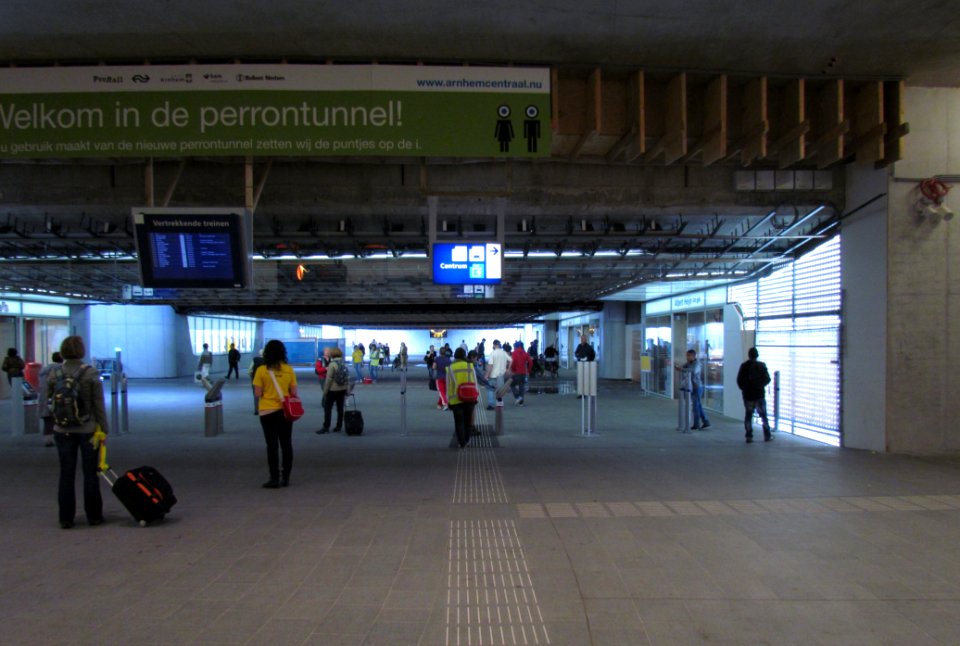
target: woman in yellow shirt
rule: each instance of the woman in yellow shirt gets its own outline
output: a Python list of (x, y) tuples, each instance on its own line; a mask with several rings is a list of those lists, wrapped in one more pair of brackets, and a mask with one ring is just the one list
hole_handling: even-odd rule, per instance
[[(282, 408), (282, 399), (288, 395), (297, 396), (297, 383), (296, 376), (292, 368), (287, 362), (287, 356), (284, 344), (278, 340), (270, 340), (263, 349), (264, 364), (258, 367), (253, 379), (254, 395), (259, 398), (259, 417), (267, 447), (267, 455), (269, 474), (269, 480), (263, 484), (264, 488), (288, 487), (293, 458), (292, 439), (292, 422), (285, 419)], [(282, 452), (282, 472), (278, 464), (279, 460), (278, 449)]]

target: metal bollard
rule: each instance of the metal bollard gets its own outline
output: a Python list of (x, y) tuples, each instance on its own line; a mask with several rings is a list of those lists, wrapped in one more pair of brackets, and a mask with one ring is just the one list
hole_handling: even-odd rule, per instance
[(401, 399), (401, 435), (404, 436), (408, 435), (407, 426), (406, 396), (407, 382), (407, 370), (406, 365), (402, 365), (400, 369), (401, 371), (401, 389), (400, 393)]
[(111, 409), (110, 428), (116, 430), (120, 429), (119, 418), (119, 396), (118, 398), (119, 377), (117, 371), (112, 371), (110, 374), (111, 402)]
[(15, 436), (24, 435), (24, 407), (23, 388), (22, 384), (23, 380), (21, 377), (13, 377), (11, 381), (11, 434)]
[(118, 434), (130, 434), (129, 424), (127, 389), (128, 383), (126, 375), (125, 374), (121, 376), (120, 385), (120, 411), (121, 427)]
[(774, 412), (773, 431), (777, 431), (779, 425), (780, 381), (780, 370), (774, 372), (773, 386), (774, 392)]
[(24, 434), (35, 434), (39, 433), (39, 400), (36, 395), (29, 397), (24, 397), (23, 402), (23, 430)]
[(510, 392), (510, 388), (512, 384), (512, 377), (507, 377), (502, 385), (495, 393), (496, 402), (495, 409), (495, 425), (494, 434), (499, 436), (504, 434), (504, 405), (503, 397)]
[(223, 419), (222, 396), (221, 389), (225, 383), (225, 379), (220, 379), (212, 384), (204, 377), (202, 383), (206, 391), (204, 399), (204, 435), (207, 437), (214, 437), (223, 433)]
[(207, 437), (214, 437), (223, 433), (223, 416), (222, 399), (218, 399), (213, 401), (205, 401), (204, 406), (204, 435)]

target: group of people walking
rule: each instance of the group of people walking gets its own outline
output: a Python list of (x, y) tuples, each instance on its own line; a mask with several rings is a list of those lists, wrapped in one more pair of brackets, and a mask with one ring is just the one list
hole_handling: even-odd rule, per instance
[(507, 380), (510, 379), (510, 389), (517, 405), (523, 406), (528, 377), (533, 367), (533, 359), (519, 341), (514, 344), (510, 353), (506, 350), (510, 347), (509, 343), (504, 347), (499, 340), (493, 340), (490, 355), (485, 357), (476, 349), (467, 351), (462, 343), (455, 353), (447, 344), (438, 351), (432, 344), (423, 359), (428, 369), (429, 387), (438, 391), (437, 410), (447, 410), (450, 406), (450, 385), (447, 381), (448, 369), (457, 357), (457, 353), (462, 352), (465, 360), (472, 364), (477, 381), (487, 392), (487, 410), (493, 410), (496, 402), (503, 401), (499, 394)]
[[(83, 502), (87, 523), (93, 526), (103, 523), (102, 501), (97, 474), (98, 458), (94, 433), (109, 433), (102, 384), (97, 371), (83, 362), (86, 350), (82, 337), (72, 336), (65, 338), (52, 361), (40, 371), (41, 414), (48, 443), (57, 447), (60, 465), (58, 500), (60, 526), (65, 529), (73, 527), (76, 512), (75, 485), (78, 455), (83, 477)], [(526, 380), (534, 361), (518, 341), (510, 352), (496, 339), (485, 362), (476, 349), (469, 352), (460, 346), (453, 352), (448, 345), (438, 351), (432, 345), (425, 358), (430, 377), (438, 392), (438, 409), (452, 411), (457, 442), (465, 448), (475, 431), (474, 408), (481, 403), (480, 386), (487, 390), (487, 408), (492, 410), (501, 399), (507, 377), (517, 405), (523, 406)], [(280, 340), (269, 340), (250, 368), (257, 413), (266, 444), (268, 479), (262, 486), (271, 489), (289, 486), (293, 464), (292, 422), (284, 413), (284, 398), (298, 396), (297, 376), (287, 359), (286, 346)], [(744, 399), (746, 443), (753, 442), (753, 413), (760, 415), (765, 442), (773, 439), (763, 396), (770, 379), (766, 365), (759, 361), (757, 348), (749, 348), (748, 359), (739, 368), (737, 382)], [(324, 423), (318, 433), (330, 432), (333, 409), (337, 411), (334, 433), (343, 429), (344, 401), (349, 391), (349, 376), (342, 350), (335, 347), (324, 353), (327, 361), (323, 390)], [(692, 412), (692, 420), (681, 419), (681, 429), (705, 429), (711, 426), (702, 408), (703, 376), (695, 350), (689, 350), (686, 363), (675, 365), (680, 374), (680, 391)], [(65, 383), (74, 390), (76, 417), (68, 420), (54, 415), (48, 403), (63, 395)], [(9, 352), (2, 366), (9, 379), (24, 374), (15, 351)], [(592, 348), (578, 348), (578, 359), (593, 360)]]

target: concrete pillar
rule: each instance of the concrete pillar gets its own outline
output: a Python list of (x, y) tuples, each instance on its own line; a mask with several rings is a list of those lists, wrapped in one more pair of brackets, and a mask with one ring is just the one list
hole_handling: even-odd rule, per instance
[[(960, 454), (960, 426), (956, 422), (960, 383), (957, 367), (960, 356), (960, 289), (955, 278), (960, 275), (960, 218), (918, 217), (914, 211), (919, 181), (937, 175), (959, 175), (960, 167), (960, 89), (907, 87), (905, 112), (911, 125), (906, 160), (895, 164), (894, 173), (888, 185), (886, 292), (886, 343), (883, 349), (886, 357), (885, 412), (886, 448), (889, 452), (923, 455)], [(960, 212), (960, 189), (954, 187), (945, 204), (955, 212)], [(845, 370), (852, 368), (853, 359), (845, 363)]]
[[(886, 422), (884, 408), (875, 404), (885, 399), (886, 382), (887, 292), (887, 257), (876, 250), (887, 249), (887, 223), (888, 199), (880, 198), (854, 214), (844, 222), (841, 243), (841, 275), (843, 290), (843, 324), (846, 332), (842, 341), (842, 388), (843, 396), (841, 425), (844, 447), (880, 451), (886, 450)], [(886, 171), (851, 165), (847, 167), (847, 210), (852, 210), (887, 191), (888, 175)]]
[(625, 344), (626, 332), (626, 303), (610, 301), (604, 303), (602, 321), (602, 345), (599, 359), (599, 377), (605, 379), (624, 379), (626, 372), (626, 357), (629, 350)]

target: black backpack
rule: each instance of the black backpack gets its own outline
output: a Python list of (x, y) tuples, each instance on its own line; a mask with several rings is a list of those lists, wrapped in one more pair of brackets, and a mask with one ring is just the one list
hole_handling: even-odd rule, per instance
[(336, 361), (337, 365), (334, 371), (332, 377), (335, 384), (342, 386), (348, 385), (349, 380), (349, 373), (345, 363), (341, 358)]
[(61, 428), (82, 426), (91, 418), (80, 396), (79, 388), (81, 377), (90, 366), (82, 365), (75, 375), (68, 374), (62, 367), (57, 368), (53, 374), (55, 386), (49, 403), (49, 407), (55, 424)]

